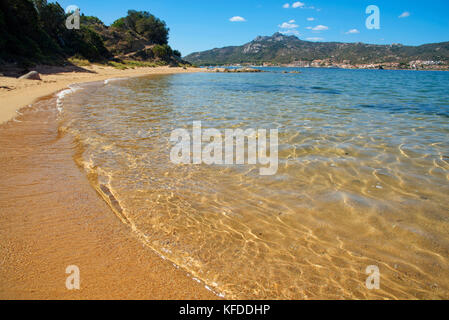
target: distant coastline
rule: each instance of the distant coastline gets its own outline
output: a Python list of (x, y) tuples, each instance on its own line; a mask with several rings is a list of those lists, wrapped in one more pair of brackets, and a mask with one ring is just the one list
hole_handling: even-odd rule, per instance
[(241, 46), (234, 46), (214, 49), (190, 54), (183, 58), (194, 65), (227, 66), (261, 66), (331, 68), (354, 69), (379, 69), (402, 70), (426, 70), (449, 71), (449, 42), (425, 44), (420, 46), (405, 46), (400, 44), (378, 45), (359, 43), (315, 42), (301, 40), (295, 36), (287, 36), (279, 33), (264, 37), (259, 36), (252, 41)]
[[(442, 65), (436, 64), (431, 61), (421, 61), (408, 67), (404, 67), (397, 63), (386, 63), (364, 64), (358, 64), (354, 65), (349, 63), (340, 63), (324, 62), (321, 60), (312, 62), (300, 61), (294, 63), (284, 64), (263, 63), (262, 65), (255, 65), (250, 63), (246, 64), (231, 64), (219, 65), (222, 67), (249, 67), (253, 68), (272, 67), (299, 68), (320, 68), (327, 69), (331, 68), (338, 69), (363, 70), (398, 70), (421, 71), (449, 71), (449, 65)], [(206, 65), (202, 67), (210, 67), (210, 65)]]

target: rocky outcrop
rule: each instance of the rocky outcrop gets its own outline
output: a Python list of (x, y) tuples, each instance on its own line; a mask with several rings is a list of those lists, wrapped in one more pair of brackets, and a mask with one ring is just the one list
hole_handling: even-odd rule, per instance
[(36, 80), (41, 80), (39, 73), (36, 71), (32, 71), (20, 77), (19, 78), (19, 79)]
[(236, 69), (220, 68), (217, 68), (209, 69), (209, 72), (226, 73), (259, 73), (264, 71), (261, 71), (263, 70), (251, 68), (246, 67), (242, 68)]

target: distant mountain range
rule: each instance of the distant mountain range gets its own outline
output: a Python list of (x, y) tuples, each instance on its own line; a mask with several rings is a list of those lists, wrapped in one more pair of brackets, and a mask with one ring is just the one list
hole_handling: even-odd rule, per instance
[(418, 46), (405, 46), (400, 44), (384, 45), (379, 45), (359, 43), (317, 42), (304, 41), (294, 36), (289, 36), (279, 33), (269, 36), (260, 36), (248, 43), (241, 46), (232, 46), (193, 53), (183, 58), (196, 65), (219, 65), (240, 64), (271, 65), (324, 66), (344, 66), (351, 67), (371, 65), (379, 67), (385, 63), (385, 67), (412, 68), (418, 66), (426, 66), (436, 68), (446, 68), (449, 64), (449, 42), (422, 45)]

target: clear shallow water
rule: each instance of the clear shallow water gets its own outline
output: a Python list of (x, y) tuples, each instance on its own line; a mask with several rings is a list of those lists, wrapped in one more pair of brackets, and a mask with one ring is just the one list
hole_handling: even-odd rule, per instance
[[(206, 73), (159, 76), (87, 85), (81, 90), (62, 98), (61, 131), (70, 133), (78, 141), (79, 151), (75, 159), (86, 171), (92, 184), (125, 223), (129, 224), (149, 246), (227, 298), (285, 298), (289, 299), (346, 298), (449, 298), (449, 85), (449, 73), (437, 72), (377, 71), (319, 69), (300, 69), (302, 74), (282, 74), (280, 68), (272, 68), (261, 74), (226, 74)], [(178, 128), (192, 129), (192, 121), (202, 121), (203, 128), (231, 129), (262, 128), (279, 130), (279, 169), (275, 176), (260, 176), (257, 166), (174, 165), (169, 160), (171, 131)], [(381, 273), (380, 290), (367, 290), (365, 268), (377, 264)]]

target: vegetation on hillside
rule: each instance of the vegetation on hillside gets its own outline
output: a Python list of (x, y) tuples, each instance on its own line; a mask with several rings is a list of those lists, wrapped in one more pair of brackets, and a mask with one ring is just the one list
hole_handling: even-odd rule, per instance
[(154, 65), (168, 64), (177, 65), (185, 63), (181, 60), (179, 51), (173, 50), (168, 45), (169, 29), (164, 22), (148, 12), (129, 10), (127, 16), (117, 20), (109, 27), (96, 17), (81, 15), (80, 30), (66, 28), (65, 23), (68, 16), (58, 3), (50, 3), (45, 0), (1, 0), (0, 5), (0, 64), (11, 63), (16, 63), (23, 66), (29, 66), (40, 63), (45, 64), (64, 64), (71, 56), (73, 61), (84, 61), (109, 63), (114, 62), (120, 64), (125, 60), (130, 61), (153, 62)]
[(148, 12), (140, 12), (133, 10), (129, 10), (127, 16), (119, 19), (114, 22), (111, 26), (120, 30), (126, 31), (131, 30), (145, 38), (152, 43), (161, 45), (168, 44), (169, 27), (167, 29), (166, 23), (157, 18), (153, 15)]
[(405, 65), (414, 60), (437, 61), (449, 64), (449, 42), (424, 45), (416, 47), (399, 45), (377, 45), (357, 43), (317, 42), (303, 41), (294, 36), (288, 36), (278, 33), (270, 37), (258, 37), (251, 42), (244, 45), (213, 49), (188, 55), (184, 59), (192, 63), (200, 65), (251, 64), (260, 64), (264, 63), (281, 64), (288, 64), (300, 61), (311, 62), (315, 60), (328, 60), (334, 63), (364, 64), (383, 63), (401, 63)]

